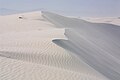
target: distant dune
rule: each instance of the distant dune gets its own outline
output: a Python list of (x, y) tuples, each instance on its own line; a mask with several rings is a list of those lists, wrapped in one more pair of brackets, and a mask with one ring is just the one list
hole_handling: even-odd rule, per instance
[(119, 36), (120, 34), (119, 29), (120, 31), (120, 27), (118, 24), (118, 26), (113, 24), (103, 23), (92, 23), (81, 19), (64, 17), (53, 13), (47, 12), (42, 11), (42, 12), (37, 11), (37, 12), (24, 13), (4, 16), (0, 16), (0, 80), (119, 80), (120, 71), (119, 66), (120, 68), (119, 61), (119, 56), (120, 48), (119, 43), (120, 45), (120, 40)]
[[(95, 69), (104, 75), (112, 80), (119, 80), (120, 78), (120, 71), (119, 66), (120, 66), (118, 62), (119, 62), (120, 54), (119, 56), (120, 48), (120, 37), (119, 39), (120, 33), (120, 26), (115, 25), (111, 24), (103, 23), (91, 23), (83, 20), (72, 18), (74, 19), (72, 19), (65, 17), (57, 15), (52, 15), (52, 13), (46, 12), (45, 11), (45, 15), (44, 15), (47, 19), (60, 27), (67, 28), (65, 34), (68, 39), (69, 40), (60, 40), (62, 39), (53, 40), (53, 42), (70, 51), (77, 54), (75, 55), (77, 56)], [(114, 66), (115, 65), (117, 66)]]
[(99, 17), (95, 18), (91, 17), (85, 17), (87, 18), (84, 17), (80, 19), (82, 19), (90, 22), (97, 23), (107, 23), (111, 24), (118, 25), (120, 26), (120, 17)]

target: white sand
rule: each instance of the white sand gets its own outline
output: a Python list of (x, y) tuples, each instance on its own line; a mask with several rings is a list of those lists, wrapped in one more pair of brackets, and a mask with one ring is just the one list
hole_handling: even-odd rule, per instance
[[(76, 56), (72, 55), (73, 53), (59, 46), (52, 42), (52, 40), (61, 39), (67, 40), (67, 39), (64, 34), (65, 32), (65, 27), (61, 28), (57, 28), (57, 25), (52, 23), (42, 16), (44, 14), (40, 12), (30, 12), (32, 13), (14, 14), (16, 15), (1, 16), (0, 19), (0, 80), (108, 80), (107, 78), (91, 67), (80, 59), (79, 60)], [(23, 19), (19, 19), (19, 17), (23, 17)], [(59, 18), (55, 17), (53, 17), (57, 19)]]
[[(41, 12), (35, 12), (31, 13), (26, 13), (13, 15), (8, 16), (10, 15), (6, 16), (2, 16), (0, 20), (0, 28), (3, 28), (1, 29), (0, 29), (0, 33), (13, 32), (13, 31), (16, 32), (25, 31), (36, 30), (40, 29), (38, 30), (45, 29), (50, 29), (48, 28), (52, 29), (54, 26), (54, 25), (44, 19), (43, 18)], [(19, 19), (20, 16), (23, 16), (23, 19)]]
[(65, 35), (68, 39), (68, 40), (61, 39), (57, 39), (53, 40), (53, 42), (67, 50), (71, 51), (73, 53), (70, 55), (73, 55), (77, 57), (77, 58), (81, 60), (81, 59), (97, 71), (99, 72), (110, 79), (111, 80), (119, 80), (120, 78), (120, 42), (120, 26), (106, 23), (93, 23), (85, 21), (85, 20), (73, 18), (70, 18), (62, 16), (48, 12), (43, 12), (45, 18), (49, 20), (50, 22), (54, 23), (57, 27), (66, 28)]
[(118, 25), (120, 26), (120, 18), (118, 17), (99, 17), (95, 18), (91, 17), (84, 17), (80, 19), (82, 19), (90, 22), (97, 23), (107, 23), (111, 24)]

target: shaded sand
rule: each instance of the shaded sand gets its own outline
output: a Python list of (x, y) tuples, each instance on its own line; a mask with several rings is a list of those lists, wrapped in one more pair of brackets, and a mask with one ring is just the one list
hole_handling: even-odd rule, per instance
[(79, 19), (73, 18), (69, 18), (47, 12), (43, 12), (44, 14), (43, 16), (51, 22), (55, 24), (56, 26), (66, 28), (66, 30), (65, 34), (68, 39), (69, 40), (59, 39), (53, 40), (53, 42), (67, 50), (71, 51), (73, 55), (78, 57), (78, 59), (81, 59), (97, 71), (99, 72), (110, 79), (111, 80), (119, 80), (120, 78), (120, 42), (120, 26), (115, 25), (111, 24), (103, 23), (92, 23)]
[[(0, 19), (0, 80), (110, 80), (106, 78), (107, 76), (100, 72), (98, 69), (87, 62), (84, 60), (89, 60), (89, 59), (92, 55), (94, 53), (90, 52), (91, 56), (87, 55), (85, 56), (89, 58), (84, 58), (84, 56), (78, 57), (81, 55), (76, 55), (75, 49), (76, 50), (77, 50), (81, 53), (86, 54), (80, 50), (78, 46), (73, 46), (78, 43), (78, 45), (80, 44), (78, 40), (85, 42), (83, 43), (85, 44), (81, 43), (81, 47), (85, 47), (86, 51), (89, 50), (88, 46), (89, 46), (89, 42), (88, 43), (88, 44), (81, 38), (77, 37), (78, 33), (75, 35), (72, 33), (66, 30), (66, 28), (72, 28), (72, 26), (74, 26), (76, 31), (78, 25), (84, 25), (77, 19), (74, 20), (76, 21), (71, 21), (71, 19), (70, 18), (66, 18), (55, 14), (44, 12), (31, 12), (33, 13), (14, 14), (16, 15), (1, 16)], [(76, 42), (72, 45), (66, 46), (66, 45), (70, 39), (71, 42)], [(61, 44), (61, 39), (64, 43), (64, 39), (66, 41), (68, 41), (63, 44), (62, 42)], [(93, 24), (88, 22), (89, 23), (85, 23), (86, 25), (89, 24), (87, 25)], [(75, 48), (73, 49), (69, 50), (71, 46)], [(100, 67), (96, 67), (102, 70), (100, 71), (103, 71)], [(95, 60), (93, 56), (93, 59), (90, 59), (91, 62), (91, 60)], [(67, 22), (66, 20), (68, 20), (72, 22)], [(23, 17), (20, 20), (19, 17)], [(81, 31), (84, 32), (82, 29), (81, 27)], [(75, 25), (75, 23), (80, 23)], [(97, 53), (95, 52), (94, 52), (95, 55)], [(86, 40), (88, 41), (90, 40), (91, 39)], [(97, 63), (101, 65), (99, 62)], [(114, 26), (113, 24), (111, 27)], [(62, 24), (67, 24), (65, 25)], [(95, 26), (97, 25), (96, 23)], [(108, 25), (110, 24), (105, 24)]]

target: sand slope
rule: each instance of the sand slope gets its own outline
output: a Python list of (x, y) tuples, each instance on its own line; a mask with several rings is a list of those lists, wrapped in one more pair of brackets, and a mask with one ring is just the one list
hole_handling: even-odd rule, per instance
[(69, 18), (47, 12), (43, 12), (44, 14), (43, 16), (51, 22), (55, 24), (57, 25), (55, 26), (66, 28), (66, 30), (65, 34), (68, 39), (69, 40), (59, 39), (53, 40), (53, 42), (62, 47), (65, 49), (69, 50), (69, 51), (73, 52), (72, 56), (73, 55), (77, 56), (80, 60), (81, 59), (88, 64), (93, 68), (101, 73), (107, 77), (111, 80), (119, 80), (120, 78), (120, 59), (120, 26), (115, 25), (106, 23), (92, 23), (79, 19), (73, 18)]
[[(67, 40), (71, 38), (68, 37), (69, 34), (64, 36), (64, 32), (66, 34), (66, 29), (65, 25), (61, 24), (62, 23), (67, 20), (71, 20), (72, 19), (62, 17), (55, 14), (53, 14), (45, 15), (49, 13), (33, 12), (32, 13), (14, 14), (16, 15), (1, 16), (0, 19), (0, 80), (108, 80), (108, 79), (92, 67), (84, 62), (83, 58), (77, 58), (76, 55), (73, 55), (74, 51), (74, 49), (71, 51), (65, 49), (67, 48), (63, 48), (55, 44), (59, 44), (59, 40), (64, 39), (62, 40)], [(24, 17), (20, 20), (19, 18), (20, 16)], [(66, 44), (66, 43), (63, 45), (62, 43), (62, 46), (67, 45)], [(67, 46), (68, 48), (71, 46)], [(73, 25), (74, 23), (74, 21), (73, 20)], [(70, 24), (65, 23), (68, 25)], [(79, 21), (77, 20), (75, 20), (75, 21)], [(76, 38), (76, 36), (73, 37)], [(54, 17), (49, 17), (52, 16)], [(49, 18), (50, 20), (47, 19)], [(50, 21), (52, 20), (53, 22)], [(59, 27), (62, 26), (64, 27)]]

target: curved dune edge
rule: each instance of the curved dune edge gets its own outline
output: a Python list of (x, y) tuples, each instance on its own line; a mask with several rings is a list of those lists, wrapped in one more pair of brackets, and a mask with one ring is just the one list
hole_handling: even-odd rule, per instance
[(67, 28), (65, 34), (68, 39), (69, 40), (59, 39), (53, 40), (53, 42), (62, 47), (70, 51), (75, 55), (81, 59), (86, 63), (99, 72), (105, 76), (112, 80), (119, 80), (120, 78), (120, 59), (119, 60), (120, 54), (119, 56), (120, 48), (120, 37), (119, 39), (120, 31), (120, 27), (119, 25), (115, 25), (107, 23), (92, 23), (81, 19), (71, 18), (66, 17), (59, 15), (48, 12), (43, 12), (43, 17), (44, 17), (49, 21), (56, 25), (56, 27)]
[[(24, 19), (22, 20), (17, 19), (19, 18), (17, 17), (22, 15), (21, 14), (18, 15), (16, 14), (17, 15), (4, 16), (3, 23), (6, 23), (7, 21), (11, 21), (6, 24), (2, 24), (2, 26), (0, 30), (0, 80), (47, 80), (94, 80), (108, 80), (108, 79), (92, 68), (81, 60), (77, 58), (75, 57), (77, 56), (72, 55), (73, 53), (53, 43), (52, 41), (64, 39), (64, 40), (68, 40), (64, 34), (65, 32), (65, 28), (54, 28), (58, 26), (57, 25), (52, 23), (42, 16), (45, 14), (41, 14), (34, 12), (36, 13), (28, 13), (22, 14), (23, 16), (24, 14)], [(8, 25), (9, 28), (5, 29), (4, 27), (6, 27)], [(50, 18), (53, 19), (55, 18)], [(17, 29), (16, 27), (17, 25)]]
[[(76, 76), (78, 74), (82, 74), (81, 77), (82, 78), (84, 79), (85, 77), (89, 79), (95, 79), (99, 80), (99, 78), (103, 80), (102, 76), (98, 73), (83, 62), (78, 60), (73, 56), (69, 54), (71, 53), (58, 46), (51, 42), (55, 39), (56, 36), (56, 39), (67, 39), (63, 36), (64, 34), (64, 29), (58, 30), (59, 29), (49, 30), (48, 32), (52, 34), (46, 34), (46, 36), (45, 36), (45, 32), (43, 37), (42, 35), (39, 35), (45, 31), (43, 31), (43, 32), (39, 31), (26, 32), (13, 34), (14, 33), (2, 35), (0, 37), (3, 39), (0, 42), (3, 42), (0, 44), (2, 47), (0, 49), (0, 54), (1, 58), (3, 58), (7, 59), (7, 61), (12, 59), (14, 61), (12, 62), (11, 63), (12, 65), (10, 66), (16, 65), (13, 62), (20, 61), (21, 63), (21, 61), (26, 63), (30, 63), (36, 65), (42, 65), (51, 68), (55, 68), (59, 70), (59, 68), (61, 72), (55, 73), (57, 74), (61, 74), (62, 70), (63, 70), (64, 73), (64, 70), (69, 72), (70, 71), (73, 75), (75, 72)], [(69, 73), (65, 73), (65, 74), (70, 75)], [(31, 36), (27, 36), (28, 33)], [(4, 66), (2, 67), (1, 68), (5, 69)], [(58, 34), (53, 34), (57, 32)], [(10, 37), (11, 37), (11, 39), (7, 39)], [(1, 62), (6, 62), (2, 60)], [(51, 72), (51, 73), (53, 72), (49, 71), (47, 72)], [(74, 77), (71, 79), (75, 79)], [(58, 36), (59, 35), (59, 38), (57, 38)], [(70, 77), (69, 77), (70, 79), (72, 78)], [(17, 36), (17, 41), (16, 39)], [(5, 65), (7, 66), (6, 63)], [(48, 74), (43, 74), (46, 75)], [(86, 77), (89, 76), (91, 77)], [(1, 65), (3, 65), (2, 63)], [(33, 65), (32, 67), (34, 67)], [(2, 73), (4, 73), (3, 71)], [(54, 76), (53, 74), (52, 76)]]

